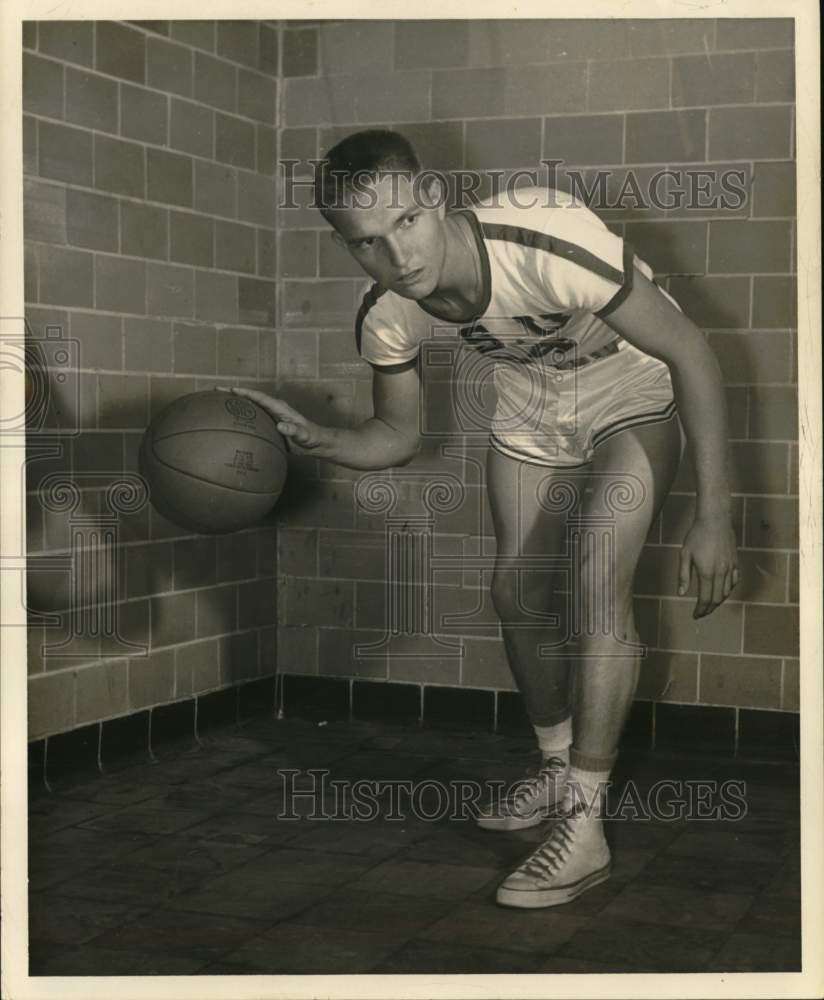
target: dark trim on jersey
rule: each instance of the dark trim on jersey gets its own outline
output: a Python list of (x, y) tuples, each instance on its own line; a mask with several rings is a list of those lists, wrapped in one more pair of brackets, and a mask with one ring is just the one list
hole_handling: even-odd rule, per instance
[(365, 319), (369, 311), (387, 290), (375, 283), (365, 294), (356, 317), (355, 328), (356, 343), (358, 354), (361, 356), (362, 329)]
[[(442, 316), (418, 302), (418, 306), (429, 315), (444, 322), (470, 324), (479, 321), (487, 312), (491, 299), (491, 268), (485, 240), (490, 239), (514, 242), (563, 257), (621, 286), (615, 296), (600, 310), (594, 314), (600, 319), (607, 315), (627, 297), (632, 288), (634, 251), (629, 241), (623, 240), (623, 274), (584, 248), (531, 229), (493, 223), (482, 223), (472, 209), (466, 208), (453, 212), (467, 220), (473, 233), (481, 264), (482, 280), (482, 301), (478, 311), (474, 316), (459, 320)], [(364, 297), (356, 319), (355, 329), (357, 350), (361, 357), (362, 328), (368, 312), (388, 289), (374, 284)], [(406, 370), (401, 366), (374, 366), (383, 370)], [(401, 365), (412, 366), (408, 362)]]
[[(562, 470), (563, 469), (575, 469), (582, 468), (591, 464), (591, 462), (560, 464), (555, 465), (538, 461), (534, 457), (524, 455), (500, 439), (492, 432), (489, 440), (491, 448), (508, 458), (517, 460), (533, 466)], [(504, 448), (509, 449), (505, 452)]]
[(608, 315), (624, 301), (632, 290), (634, 277), (634, 249), (628, 241), (624, 240), (623, 250), (624, 284), (607, 304), (593, 314), (602, 319)]
[(626, 275), (581, 246), (535, 230), (495, 223), (480, 223), (484, 238), (518, 243), (529, 248), (547, 252), (571, 261), (604, 278), (618, 284), (623, 284)]
[(375, 370), (387, 374), (395, 374), (407, 371), (416, 366), (418, 362), (419, 354), (407, 361), (393, 364), (378, 364), (371, 362), (366, 362)]
[(482, 292), (481, 304), (476, 312), (469, 316), (460, 319), (444, 316), (431, 309), (426, 307), (421, 300), (417, 303), (420, 308), (429, 315), (444, 322), (452, 323), (469, 324), (475, 323), (484, 316), (488, 309), (491, 299), (491, 270), (488, 253), (482, 232), (482, 226), (474, 212), (470, 209), (460, 209), (449, 214), (455, 216), (460, 216), (466, 219), (470, 226), (478, 252), (481, 266)]
[(483, 228), (475, 213), (470, 208), (460, 212), (469, 222), (473, 233), (480, 258), (482, 271), (483, 293), (482, 304), (476, 318), (480, 318), (487, 312), (491, 298), (491, 270), (488, 251), (484, 239)]
[(676, 414), (676, 404), (674, 399), (662, 410), (643, 413), (623, 418), (603, 428), (592, 436), (592, 446), (594, 447), (602, 443), (610, 437), (626, 429), (642, 425), (668, 421)]

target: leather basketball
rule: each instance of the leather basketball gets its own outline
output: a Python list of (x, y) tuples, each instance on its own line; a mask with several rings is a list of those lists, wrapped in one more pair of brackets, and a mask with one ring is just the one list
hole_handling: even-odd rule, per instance
[(252, 526), (263, 518), (275, 505), (283, 487), (287, 471), (286, 447), (273, 418), (261, 408), (246, 398), (217, 390), (207, 390), (178, 398), (157, 415), (142, 437), (139, 460), (141, 472), (149, 484), (152, 505), (166, 518), (185, 529), (210, 534), (226, 533)]

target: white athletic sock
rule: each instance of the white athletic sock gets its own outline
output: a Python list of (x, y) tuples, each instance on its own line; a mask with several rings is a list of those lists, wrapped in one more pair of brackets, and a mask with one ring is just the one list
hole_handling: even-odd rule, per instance
[(567, 780), (567, 785), (564, 800), (564, 807), (572, 807), (579, 803), (583, 804), (588, 814), (593, 815), (600, 818), (605, 801), (607, 783), (610, 775), (610, 770), (589, 770), (572, 764), (569, 770)]
[(559, 723), (551, 726), (533, 726), (543, 760), (553, 756), (563, 759), (569, 765), (569, 749), (572, 742), (572, 722), (570, 716)]

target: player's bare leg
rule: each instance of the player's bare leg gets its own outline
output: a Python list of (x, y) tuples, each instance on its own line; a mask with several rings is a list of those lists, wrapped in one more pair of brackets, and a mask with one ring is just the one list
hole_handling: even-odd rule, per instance
[[(589, 550), (584, 555), (582, 598), (591, 619), (602, 618), (599, 602), (610, 599), (602, 612), (612, 616), (612, 626), (581, 637), (581, 658), (576, 665), (575, 737), (573, 751), (588, 755), (605, 757), (614, 754), (634, 697), (640, 665), (639, 656), (627, 657), (626, 643), (637, 641), (633, 609), (633, 582), (638, 560), (650, 529), (674, 481), (680, 458), (680, 435), (676, 418), (667, 422), (631, 429), (613, 437), (594, 451), (592, 492), (588, 494), (583, 507), (584, 520), (606, 514), (614, 522), (614, 543), (612, 563), (606, 567), (594, 550), (597, 528), (589, 537)], [(625, 480), (627, 494), (635, 488), (636, 479), (643, 496), (625, 503), (610, 498), (610, 490), (621, 490)], [(604, 589), (601, 571), (608, 572), (610, 587)], [(635, 509), (615, 510), (624, 505)]]
[[(576, 647), (572, 745), (562, 819), (539, 848), (499, 888), (498, 901), (506, 906), (539, 907), (562, 904), (609, 877), (610, 859), (600, 815), (606, 784), (617, 756), (619, 738), (631, 706), (638, 679), (640, 660), (631, 645), (637, 641), (632, 602), (632, 584), (638, 559), (652, 523), (674, 479), (680, 458), (680, 435), (676, 419), (668, 422), (628, 430), (604, 442), (595, 454), (591, 484), (582, 506), (583, 524), (593, 528), (581, 532), (580, 575), (573, 591), (584, 626)], [(597, 518), (607, 514), (611, 541), (606, 540)], [(616, 503), (614, 489), (627, 482), (624, 503)]]
[[(492, 583), (492, 597), (500, 619), (509, 662), (535, 732), (542, 757), (538, 772), (529, 776), (503, 801), (483, 809), (477, 822), (484, 828), (502, 830), (520, 829), (538, 824), (554, 810), (564, 790), (572, 740), (569, 663), (563, 652), (569, 584), (567, 576), (547, 556), (564, 557), (569, 506), (551, 502), (551, 497), (582, 495), (587, 472), (549, 468), (520, 462), (490, 448), (487, 466), (487, 487), (497, 541), (496, 567)], [(551, 658), (541, 658), (539, 648), (549, 644), (556, 648)]]

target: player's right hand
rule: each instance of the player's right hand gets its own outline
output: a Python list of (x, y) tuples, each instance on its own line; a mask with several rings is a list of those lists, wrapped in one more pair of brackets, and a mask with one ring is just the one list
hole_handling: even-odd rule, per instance
[(283, 400), (268, 395), (260, 391), (241, 387), (232, 387), (228, 390), (235, 395), (246, 397), (261, 407), (275, 419), (278, 431), (288, 440), (293, 450), (299, 453), (303, 450), (310, 451), (320, 446), (325, 439), (323, 427), (310, 421)]

